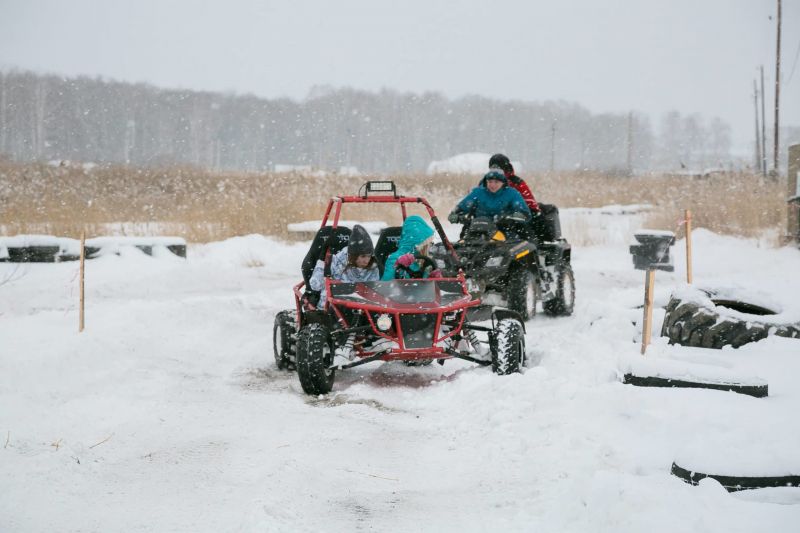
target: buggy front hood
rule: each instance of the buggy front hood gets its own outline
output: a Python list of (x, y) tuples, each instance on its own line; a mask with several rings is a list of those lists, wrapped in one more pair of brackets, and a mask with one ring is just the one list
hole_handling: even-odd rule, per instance
[(417, 279), (403, 280), (347, 283), (341, 282), (330, 282), (328, 287), (329, 293), (328, 299), (332, 303), (378, 311), (414, 312), (437, 311), (467, 307), (479, 304), (477, 300), (473, 301), (461, 281), (454, 279)]

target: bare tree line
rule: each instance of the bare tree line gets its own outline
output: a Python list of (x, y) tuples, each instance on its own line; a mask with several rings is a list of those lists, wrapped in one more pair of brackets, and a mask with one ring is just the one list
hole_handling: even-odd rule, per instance
[(216, 169), (271, 171), (279, 164), (302, 165), (329, 170), (352, 166), (366, 172), (423, 172), (430, 162), (466, 152), (508, 152), (528, 170), (595, 170), (620, 173), (730, 165), (730, 127), (720, 119), (671, 112), (664, 117), (656, 130), (642, 113), (592, 113), (576, 103), (561, 101), (533, 102), (501, 101), (475, 96), (451, 100), (437, 93), (412, 94), (386, 90), (378, 92), (315, 87), (304, 101), (258, 98), (254, 96), (165, 89), (86, 77), (68, 78), (24, 72), (0, 72), (0, 154), (19, 161), (62, 159), (140, 165), (187, 164)]

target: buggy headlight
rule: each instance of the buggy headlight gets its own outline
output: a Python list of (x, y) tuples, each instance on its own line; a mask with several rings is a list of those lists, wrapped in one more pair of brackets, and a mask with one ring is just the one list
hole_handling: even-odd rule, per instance
[(487, 260), (485, 264), (486, 267), (495, 267), (499, 266), (503, 263), (503, 259), (505, 259), (501, 256), (497, 256), (499, 257), (493, 257)]
[(376, 321), (376, 326), (382, 331), (386, 331), (390, 329), (392, 325), (392, 322), (391, 318), (388, 314), (384, 313), (379, 316)]

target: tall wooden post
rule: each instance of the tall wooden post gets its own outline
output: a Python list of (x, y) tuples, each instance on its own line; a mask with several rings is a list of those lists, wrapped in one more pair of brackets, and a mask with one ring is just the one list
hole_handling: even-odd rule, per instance
[(773, 166), (776, 179), (779, 174), (779, 116), (780, 94), (780, 66), (781, 44), (781, 19), (782, 13), (781, 0), (777, 0), (777, 18), (776, 47), (775, 87), (774, 122), (774, 138), (773, 153), (774, 157)]
[(686, 267), (687, 283), (692, 284), (692, 243), (691, 239), (692, 227), (692, 223), (691, 210), (685, 210), (686, 234)]
[(655, 271), (654, 269), (649, 269), (646, 271), (645, 284), (644, 307), (643, 324), (643, 328), (641, 354), (644, 355), (651, 339), (652, 327), (652, 317), (654, 281)]
[(80, 254), (80, 272), (79, 277), (80, 279), (79, 284), (80, 288), (79, 291), (80, 295), (79, 322), (79, 332), (84, 331), (84, 288), (85, 256), (85, 230), (83, 230), (81, 235)]
[(754, 86), (754, 97), (755, 119), (755, 159), (754, 168), (760, 172), (762, 157), (761, 152), (759, 122), (758, 99), (759, 97), (756, 80), (753, 80)]
[(765, 103), (764, 80), (764, 69), (762, 64), (760, 67), (761, 82), (760, 86), (761, 88), (760, 92), (761, 108), (761, 153), (760, 168), (762, 176), (767, 177), (767, 161), (766, 144), (765, 123), (766, 121), (765, 116)]

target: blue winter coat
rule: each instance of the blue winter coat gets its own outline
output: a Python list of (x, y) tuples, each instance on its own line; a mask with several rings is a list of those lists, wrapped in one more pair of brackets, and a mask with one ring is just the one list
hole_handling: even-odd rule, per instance
[(390, 280), (395, 279), (395, 263), (400, 256), (410, 253), (414, 253), (418, 246), (433, 236), (434, 231), (419, 215), (413, 215), (406, 218), (403, 224), (397, 251), (388, 256), (386, 260), (382, 280)]
[[(479, 217), (492, 217), (500, 215), (510, 215), (514, 213), (523, 213), (529, 220), (531, 215), (530, 210), (521, 194), (507, 184), (507, 179), (499, 172), (491, 172), (481, 180), (480, 185), (474, 189), (457, 204), (455, 211)], [(504, 184), (496, 193), (490, 192), (486, 186), (486, 178), (490, 173), (494, 179), (501, 179)]]
[[(378, 281), (380, 277), (379, 270), (377, 264), (365, 269), (353, 266), (348, 267), (348, 248), (345, 247), (334, 255), (331, 260), (331, 279), (346, 282), (359, 282)], [(323, 309), (327, 299), (327, 295), (325, 290), (324, 271), (324, 261), (318, 261), (316, 265), (309, 281), (310, 288), (321, 293), (318, 308)]]

